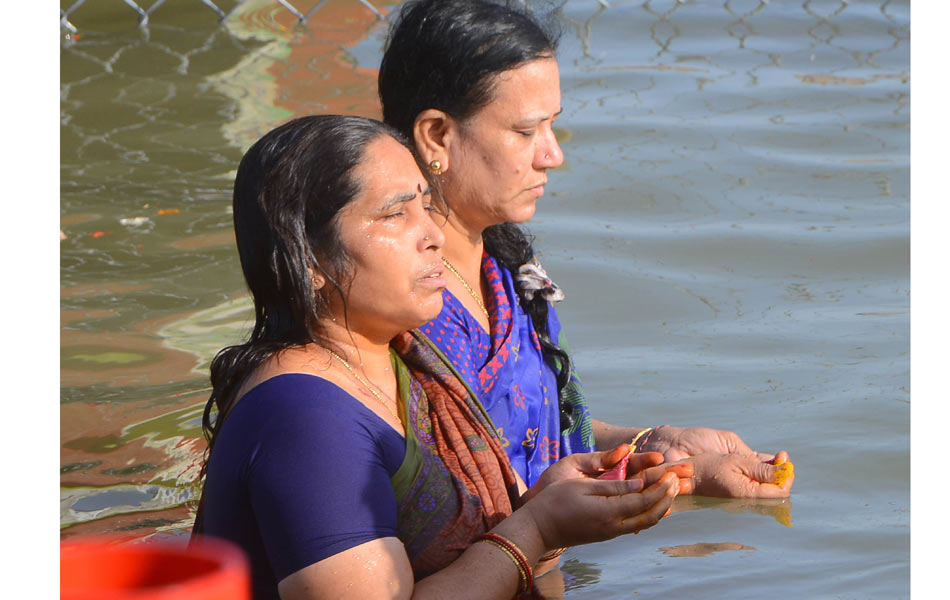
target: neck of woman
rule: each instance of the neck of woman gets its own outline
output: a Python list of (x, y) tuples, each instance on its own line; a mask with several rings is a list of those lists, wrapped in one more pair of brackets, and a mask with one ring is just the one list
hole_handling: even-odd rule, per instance
[(340, 326), (337, 322), (326, 323), (325, 336), (328, 341), (325, 345), (310, 344), (301, 351), (312, 359), (312, 365), (321, 370), (318, 375), (336, 384), (356, 398), (402, 435), (405, 430), (399, 417), (398, 384), (390, 358), (389, 341), (399, 332), (394, 332), (388, 337), (374, 339)]
[[(326, 323), (325, 336), (329, 341), (326, 348), (316, 348), (317, 352), (341, 363), (336, 366), (344, 366), (340, 359), (361, 376), (382, 386), (384, 380), (393, 379), (389, 347), (390, 340), (399, 333), (370, 335), (364, 335), (357, 331), (349, 330), (338, 321)], [(335, 353), (339, 358), (334, 357)]]
[(446, 276), (447, 288), (479, 323), (488, 332), (490, 328), (490, 322), (486, 307), (486, 300), (489, 290), (488, 283), (482, 275), (481, 264), (484, 245), (482, 238), (484, 228), (468, 226), (452, 214), (442, 229), (446, 239), (442, 249), (444, 259), (452, 272)]
[(466, 280), (473, 283), (479, 280), (481, 268), (481, 261), (484, 247), (482, 236), (484, 228), (470, 226), (459, 220), (453, 213), (447, 221), (443, 229), (445, 240), (442, 250), (443, 255), (462, 275)]

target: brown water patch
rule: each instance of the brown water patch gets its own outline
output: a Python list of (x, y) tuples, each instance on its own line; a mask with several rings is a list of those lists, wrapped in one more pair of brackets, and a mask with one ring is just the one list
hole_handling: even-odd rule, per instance
[(85, 346), (80, 345), (61, 349), (61, 368), (68, 370), (107, 370), (117, 368), (124, 368), (139, 367), (160, 361), (161, 357), (158, 353), (146, 352), (137, 350), (119, 349), (101, 345)]
[[(121, 484), (138, 485), (146, 485), (155, 481), (157, 473), (176, 466), (180, 458), (169, 453), (164, 447), (148, 445), (145, 437), (124, 442), (119, 435), (110, 434), (99, 437), (87, 436), (69, 440), (61, 445), (61, 464), (75, 464), (100, 463), (93, 467), (61, 474), (60, 485), (65, 488), (86, 487), (107, 487)], [(195, 446), (194, 459), (196, 464), (200, 461), (204, 447), (203, 441), (186, 438), (175, 444), (175, 447)]]
[(65, 487), (107, 486), (119, 483), (144, 484), (152, 481), (157, 472), (177, 466), (179, 471), (186, 471), (193, 465), (179, 465), (183, 455), (194, 461), (199, 460), (204, 447), (204, 440), (193, 437), (186, 437), (183, 432), (167, 430), (178, 425), (177, 421), (163, 425), (149, 422), (167, 416), (175, 417), (174, 413), (187, 409), (196, 409), (202, 405), (207, 392), (201, 391), (164, 399), (161, 405), (144, 402), (120, 403), (84, 403), (78, 402), (61, 405), (60, 440), (61, 485)]
[(174, 241), (168, 245), (174, 248), (184, 250), (192, 250), (223, 246), (235, 246), (236, 242), (234, 231), (230, 231), (199, 235)]
[(118, 467), (108, 468), (101, 471), (103, 475), (117, 476), (122, 477), (156, 470), (158, 466), (153, 464), (145, 463), (138, 463), (119, 468)]
[(101, 219), (103, 215), (95, 214), (73, 214), (75, 215), (62, 216), (60, 222), (61, 227), (81, 224), (96, 221)]
[(124, 284), (113, 282), (103, 282), (91, 284), (80, 284), (62, 288), (60, 291), (61, 297), (84, 297), (108, 295), (119, 295), (130, 292), (147, 290), (153, 287), (148, 284)]
[[(123, 429), (188, 407), (195, 406), (202, 402), (207, 393), (202, 391), (193, 393), (183, 394), (160, 399), (160, 403), (155, 401), (115, 402), (74, 402), (60, 405), (61, 425), (61, 439), (65, 445), (77, 435), (93, 438), (103, 438), (109, 436), (120, 439)], [(102, 460), (100, 456), (93, 460)]]
[(78, 438), (64, 443), (62, 447), (81, 451), (85, 453), (99, 453), (110, 452), (120, 447), (121, 444), (119, 436), (112, 434), (97, 437), (95, 436)]
[[(203, 377), (192, 372), (200, 360), (195, 354), (169, 347), (159, 332), (166, 326), (180, 321), (192, 313), (178, 313), (171, 315), (143, 321), (135, 325), (136, 332), (123, 332), (109, 333), (92, 331), (62, 330), (60, 340), (61, 386), (83, 386), (101, 384), (112, 386), (127, 386), (164, 385)], [(131, 289), (140, 286), (116, 286)]]
[(85, 470), (92, 469), (102, 464), (102, 461), (93, 461), (89, 462), (76, 462), (64, 464), (61, 464), (60, 469), (61, 475)]
[(757, 550), (757, 548), (734, 542), (722, 542), (720, 543), (700, 543), (659, 548), (660, 551), (670, 556), (679, 557), (702, 557), (711, 555), (718, 552), (726, 551)]
[(173, 530), (189, 528), (194, 518), (194, 509), (187, 505), (180, 505), (166, 510), (119, 514), (96, 520), (76, 524), (61, 530), (61, 541), (76, 536), (109, 534), (119, 541), (129, 541), (146, 537), (163, 530)]
[[(279, 91), (274, 104), (298, 116), (322, 112), (359, 115), (381, 119), (381, 107), (378, 99), (376, 82), (378, 70), (359, 67), (345, 56), (345, 50), (354, 46), (365, 39), (371, 26), (378, 20), (375, 14), (360, 3), (349, 0), (329, 0), (308, 22), (306, 31), (301, 31), (300, 36), (312, 36), (319, 43), (290, 43), (289, 54), (284, 60), (275, 61), (267, 70), (273, 76)], [(289, 31), (297, 27), (297, 19), (286, 10), (272, 16), (274, 20)], [(385, 14), (386, 8), (376, 7)], [(255, 18), (253, 12), (248, 17)]]
[(85, 322), (113, 317), (117, 316), (117, 312), (113, 310), (100, 309), (96, 310), (86, 310), (76, 309), (74, 310), (61, 310), (60, 316), (61, 320), (61, 327), (65, 327), (76, 322)]
[(139, 333), (109, 333), (78, 331), (61, 331), (60, 372), (62, 386), (86, 386), (100, 384), (111, 386), (142, 385), (161, 385), (191, 379), (196, 376), (190, 373), (196, 362), (195, 355), (165, 347), (160, 338)]
[(903, 83), (909, 82), (909, 75), (903, 74), (876, 74), (869, 78), (849, 77), (838, 76), (826, 74), (810, 74), (808, 75), (796, 75), (802, 82), (807, 84), (830, 85), (848, 85), (853, 86), (864, 85), (881, 80), (892, 79), (899, 79)]
[(603, 71), (658, 71), (687, 72), (708, 73), (710, 70), (693, 67), (667, 65), (629, 65), (627, 66), (612, 66), (602, 67), (596, 70)]

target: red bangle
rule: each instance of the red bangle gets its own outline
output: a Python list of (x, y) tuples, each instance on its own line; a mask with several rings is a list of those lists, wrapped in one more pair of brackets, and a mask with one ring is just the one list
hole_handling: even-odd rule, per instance
[(481, 535), (476, 541), (483, 541), (488, 542), (502, 549), (515, 563), (519, 571), (520, 583), (517, 593), (519, 595), (531, 589), (534, 584), (534, 579), (533, 572), (524, 554), (516, 544), (510, 540), (502, 536), (489, 532)]

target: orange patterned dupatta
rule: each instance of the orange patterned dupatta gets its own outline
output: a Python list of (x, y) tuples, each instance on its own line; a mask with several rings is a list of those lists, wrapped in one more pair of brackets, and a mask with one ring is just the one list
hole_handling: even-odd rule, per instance
[(473, 392), (468, 388), (442, 353), (421, 333), (414, 331), (401, 334), (392, 341), (394, 368), (399, 382), (401, 415), (406, 425), (406, 459), (392, 479), (398, 505), (398, 535), (405, 547), (417, 580), (433, 573), (448, 565), (480, 535), (492, 529), (520, 505), (516, 476), (488, 415)]

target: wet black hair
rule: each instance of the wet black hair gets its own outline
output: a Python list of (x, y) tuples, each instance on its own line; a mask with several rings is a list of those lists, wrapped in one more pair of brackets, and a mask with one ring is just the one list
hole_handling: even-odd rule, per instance
[(378, 88), (383, 110), (383, 119), (412, 140), (412, 129), (417, 115), (427, 109), (439, 109), (462, 123), (491, 101), (494, 81), (497, 74), (516, 68), (536, 59), (554, 57), (558, 38), (544, 31), (530, 16), (495, 3), (476, 0), (413, 0), (405, 3), (391, 28), (378, 76)]
[[(555, 57), (559, 35), (552, 24), (542, 25), (529, 15), (509, 6), (483, 0), (411, 0), (404, 4), (391, 27), (378, 78), (378, 86), (384, 120), (412, 140), (415, 118), (426, 109), (440, 109), (462, 124), (479, 110), (491, 102), (497, 75), (536, 60)], [(571, 357), (549, 335), (547, 324), (549, 305), (539, 294), (530, 301), (519, 288), (521, 305), (531, 318), (547, 359), (557, 374), (562, 429), (570, 429), (576, 418), (572, 405), (566, 401), (563, 391), (571, 379)], [(484, 247), (501, 265), (513, 273), (535, 257), (531, 236), (518, 224), (506, 223), (486, 228), (483, 233)]]
[[(255, 324), (247, 342), (223, 348), (213, 359), (210, 370), (212, 391), (204, 410), (202, 423), (210, 454), (222, 425), (237, 400), (237, 393), (255, 369), (280, 351), (313, 342), (330, 347), (320, 320), (330, 318), (327, 293), (338, 294), (345, 307), (346, 289), (353, 276), (352, 266), (339, 235), (337, 214), (359, 194), (361, 183), (353, 173), (364, 157), (367, 146), (381, 136), (390, 135), (416, 156), (407, 139), (395, 129), (376, 120), (353, 116), (319, 115), (294, 119), (267, 133), (250, 148), (241, 160), (234, 183), (233, 214), (237, 245), (244, 277), (253, 299)], [(322, 294), (315, 288), (313, 278), (317, 273), (327, 281)]]

